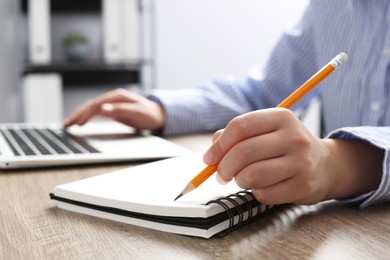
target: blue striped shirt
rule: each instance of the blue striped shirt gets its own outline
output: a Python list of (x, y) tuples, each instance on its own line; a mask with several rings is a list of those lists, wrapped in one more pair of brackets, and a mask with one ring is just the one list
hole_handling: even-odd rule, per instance
[(340, 52), (347, 52), (349, 60), (292, 109), (304, 108), (314, 96), (322, 101), (323, 125), (325, 134), (330, 138), (340, 138), (345, 139), (358, 138), (366, 141), (386, 151), (383, 163), (383, 173), (382, 180), (377, 190), (354, 199), (360, 201), (362, 207), (390, 200), (390, 161), (389, 157), (390, 137), (389, 73), (390, 53), (390, 0), (312, 0), (299, 23), (292, 27), (286, 29), (273, 50), (265, 67), (252, 69), (244, 79), (238, 79), (231, 77), (211, 80), (191, 89), (177, 90), (156, 90), (153, 94), (163, 105), (167, 114), (167, 125), (164, 133), (168, 135), (213, 130), (225, 127), (228, 121), (239, 114), (263, 108), (274, 107)]

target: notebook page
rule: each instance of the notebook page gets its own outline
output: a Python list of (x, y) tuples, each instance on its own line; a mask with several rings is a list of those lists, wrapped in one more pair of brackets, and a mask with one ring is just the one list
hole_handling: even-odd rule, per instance
[(223, 209), (216, 204), (206, 205), (202, 205), (211, 200), (220, 198), (234, 193), (242, 189), (237, 186), (233, 180), (227, 185), (222, 185), (216, 182), (215, 174), (212, 176), (197, 189), (187, 194), (175, 202), (174, 199), (182, 190), (187, 183), (191, 179), (205, 167), (200, 154), (192, 154), (190, 155), (168, 159), (133, 167), (118, 171), (57, 186), (54, 192), (56, 196), (97, 205), (113, 207), (130, 211), (155, 215), (189, 217), (207, 217), (223, 211)]

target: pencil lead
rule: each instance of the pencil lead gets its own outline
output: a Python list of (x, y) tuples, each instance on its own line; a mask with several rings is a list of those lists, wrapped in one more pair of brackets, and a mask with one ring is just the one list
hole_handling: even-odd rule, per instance
[(181, 193), (173, 200), (175, 201), (184, 195)]

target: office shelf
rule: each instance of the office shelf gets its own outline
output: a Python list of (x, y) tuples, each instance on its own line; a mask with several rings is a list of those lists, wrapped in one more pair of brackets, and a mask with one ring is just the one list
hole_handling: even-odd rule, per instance
[(56, 61), (49, 64), (41, 65), (27, 63), (24, 68), (23, 74), (44, 73), (58, 73), (62, 76), (63, 84), (64, 86), (81, 85), (88, 85), (92, 86), (94, 85), (139, 84), (141, 81), (141, 68), (143, 65), (142, 61), (137, 62), (118, 64), (107, 64), (102, 61), (86, 62), (76, 62)]
[[(20, 38), (25, 38), (27, 49), (25, 60), (21, 67), (22, 87), (23, 93), (39, 93), (39, 95), (24, 95), (24, 99), (32, 102), (25, 102), (31, 106), (24, 106), (24, 113), (34, 109), (34, 104), (45, 104), (49, 107), (57, 106), (52, 110), (61, 111), (63, 104), (49, 104), (50, 98), (45, 92), (44, 87), (51, 86), (59, 91), (66, 108), (66, 103), (72, 103), (74, 100), (65, 100), (72, 93), (77, 92), (84, 96), (94, 93), (101, 88), (114, 88), (118, 86), (137, 88), (141, 93), (145, 93), (154, 86), (155, 77), (154, 64), (154, 0), (140, 0), (111, 2), (111, 0), (53, 0), (43, 1), (19, 0), (20, 5), (21, 25), (25, 26), (19, 31), (26, 34)], [(91, 39), (93, 48), (90, 56), (81, 61), (66, 60), (66, 52), (62, 44), (61, 39), (73, 31), (79, 31), (78, 20), (92, 26), (91, 32), (80, 26), (81, 33)], [(30, 118), (25, 117), (25, 121), (34, 121), (35, 115)], [(62, 116), (59, 111), (55, 117), (61, 120)], [(126, 45), (130, 49), (123, 49)], [(32, 9), (29, 4), (34, 4)], [(65, 25), (71, 25), (68, 29)]]
[[(51, 12), (54, 13), (64, 13), (68, 12), (72, 13), (77, 12), (77, 13), (90, 12), (97, 13), (101, 11), (102, 7), (102, 0), (65, 0), (67, 1), (52, 0), (51, 3)], [(26, 13), (28, 9), (29, 3), (28, 5), (28, 0), (21, 0), (21, 5), (20, 5), (23, 13)]]
[[(35, 62), (27, 61), (22, 69), (23, 75), (38, 73), (59, 73), (63, 78), (63, 86), (77, 85), (128, 84), (137, 84), (142, 88), (149, 88), (154, 86), (155, 79), (154, 64), (153, 60), (154, 52), (154, 16), (153, 12), (154, 0), (135, 0), (137, 5), (138, 29), (139, 60), (119, 62), (118, 61), (112, 62), (105, 60), (103, 53), (96, 55), (99, 60), (80, 62), (62, 61), (52, 60), (49, 62)], [(51, 19), (58, 15), (61, 17), (71, 17), (76, 14), (78, 18), (84, 14), (103, 18), (103, 0), (49, 0)], [(20, 8), (22, 16), (27, 17), (28, 13), (30, 0), (20, 0)], [(27, 31), (28, 29), (28, 19), (27, 21)]]

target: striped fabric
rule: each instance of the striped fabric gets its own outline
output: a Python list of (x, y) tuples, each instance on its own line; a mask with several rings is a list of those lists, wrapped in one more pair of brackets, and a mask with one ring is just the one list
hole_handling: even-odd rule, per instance
[(292, 109), (298, 109), (306, 106), (315, 95), (322, 101), (324, 132), (331, 138), (358, 138), (366, 140), (376, 146), (386, 150), (384, 162), (382, 182), (376, 191), (354, 199), (361, 201), (361, 207), (390, 200), (390, 161), (389, 157), (390, 141), (390, 124), (389, 86), (390, 38), (390, 0), (312, 0), (301, 20), (297, 25), (287, 28), (271, 54), (265, 68), (253, 68), (243, 80), (228, 77), (209, 81), (189, 90), (156, 90), (152, 96), (164, 105), (168, 117), (167, 128), (163, 131), (166, 135), (215, 130), (223, 127), (235, 116), (253, 110), (270, 107), (274, 107), (340, 52), (346, 52), (350, 58), (341, 67)]

